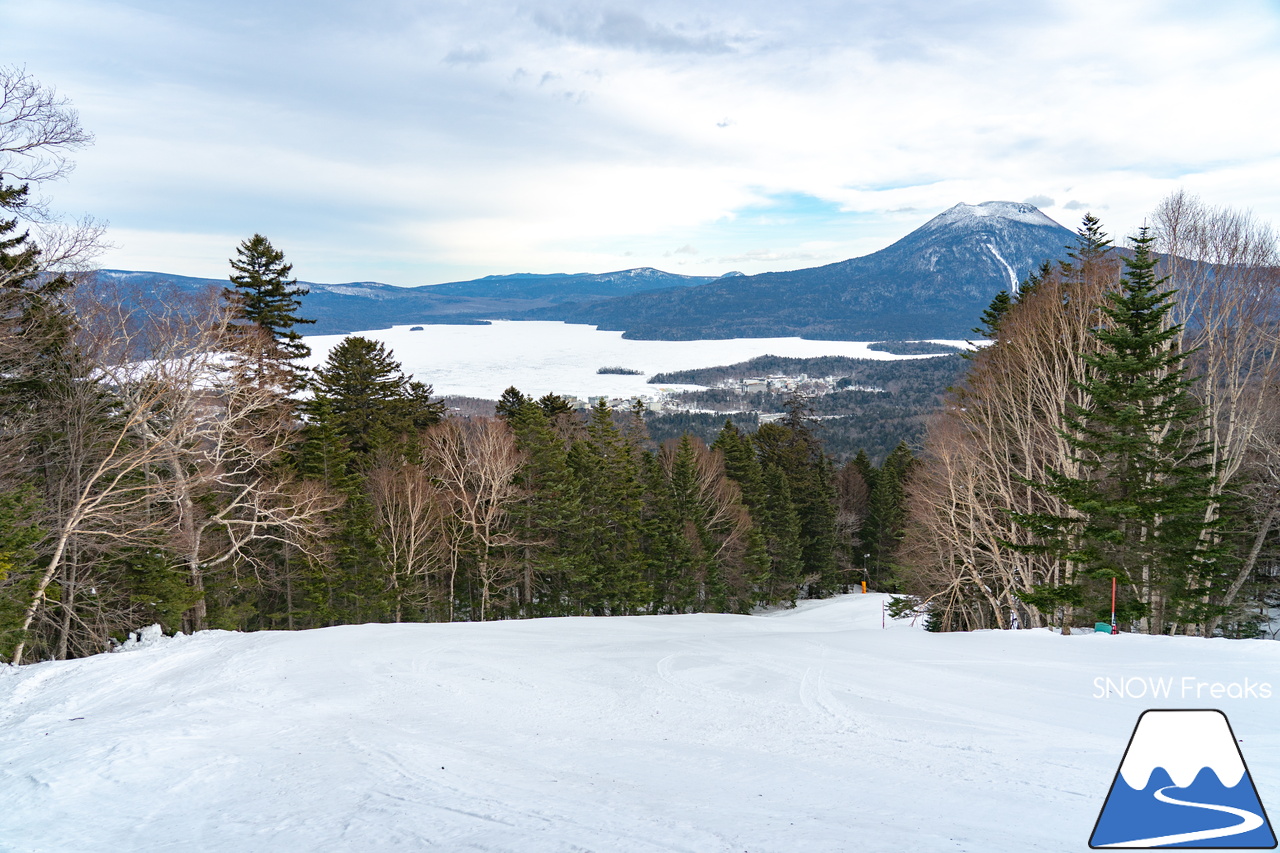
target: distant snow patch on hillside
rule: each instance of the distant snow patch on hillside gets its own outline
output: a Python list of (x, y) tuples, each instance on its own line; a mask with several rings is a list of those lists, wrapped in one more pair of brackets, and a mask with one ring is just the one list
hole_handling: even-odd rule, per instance
[(997, 260), (1005, 269), (1008, 275), (1010, 282), (1010, 292), (1016, 292), (1018, 287), (1018, 282), (1016, 274), (1014, 270), (1001, 254), (994, 244), (986, 243), (987, 247), (992, 253)]
[(313, 285), (311, 290), (346, 296), (351, 296), (374, 299), (386, 299), (385, 295), (369, 288), (365, 287), (345, 285)]

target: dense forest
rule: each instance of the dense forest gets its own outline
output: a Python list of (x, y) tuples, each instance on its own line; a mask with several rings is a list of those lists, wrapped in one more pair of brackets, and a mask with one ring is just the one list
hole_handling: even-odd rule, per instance
[[(827, 454), (842, 465), (863, 452), (878, 465), (902, 442), (918, 450), (923, 444), (927, 418), (939, 408), (944, 392), (957, 383), (969, 364), (961, 354), (930, 358), (893, 361), (841, 357), (797, 358), (763, 356), (733, 365), (659, 374), (651, 381), (661, 383), (715, 385), (755, 377), (774, 375), (822, 377), (838, 377), (831, 392), (805, 396), (805, 404), (814, 416), (813, 427)], [(740, 423), (755, 423), (761, 414), (782, 414), (794, 395), (784, 391), (758, 391), (743, 393), (733, 388), (713, 387), (671, 395), (671, 403), (694, 411), (648, 415), (647, 423), (655, 436), (664, 439), (686, 430), (711, 442), (726, 413)]]
[(535, 400), (510, 387), (493, 408), (473, 400), (454, 413), (378, 342), (350, 335), (310, 371), (300, 287), (282, 253), (258, 233), (237, 246), (224, 289), (121, 294), (109, 278), (80, 274), (97, 226), (40, 229), (52, 219), (30, 190), (70, 169), (62, 153), (88, 139), (51, 93), (19, 75), (13, 95), (48, 122), (28, 131), (45, 159), (4, 161), (0, 173), (0, 660), (11, 663), (95, 654), (149, 623), (171, 631), (293, 629), (365, 622), (484, 620), (541, 616), (740, 612), (845, 591), (860, 581), (900, 595), (893, 609), (921, 614), (936, 631), (1048, 624), (1064, 631), (1101, 621), (1147, 633), (1250, 637), (1270, 631), (1280, 588), (1274, 532), (1280, 513), (1280, 259), (1275, 232), (1248, 216), (1177, 193), (1164, 201), (1124, 253), (1114, 248), (1097, 219), (1087, 215), (1068, 254), (992, 300), (976, 332), (990, 343), (973, 353), (905, 361), (761, 358), (737, 365), (660, 375), (652, 381), (709, 385), (771, 374), (837, 378), (822, 395), (714, 386), (685, 398), (704, 412), (647, 416), (642, 406), (616, 412), (603, 402), (581, 412), (553, 393)]
[[(860, 545), (878, 471), (864, 456), (838, 469), (821, 447), (812, 413), (799, 398), (788, 402), (785, 417), (746, 433), (726, 418), (710, 444), (687, 434), (658, 443), (649, 437), (640, 409), (616, 412), (603, 402), (582, 413), (554, 394), (534, 400), (510, 388), (491, 415), (448, 416), (430, 387), (405, 376), (392, 351), (360, 336), (347, 337), (314, 372), (297, 366), (308, 354), (291, 266), (264, 236), (255, 235), (238, 246), (228, 287), (193, 305), (189, 293), (158, 294), (147, 305), (121, 300), (96, 283), (43, 274), (24, 236), (11, 237), (5, 249), (4, 362), (0, 385), (5, 489), (0, 507), (0, 652), (7, 661), (59, 659), (102, 651), (143, 625), (159, 622), (167, 631), (293, 629), (373, 621), (421, 621), (708, 611), (739, 612), (844, 590), (861, 578), (888, 580), (886, 553)], [(901, 476), (880, 477), (896, 498), (894, 520), (902, 518)]]
[(999, 294), (983, 317), (983, 333), (992, 343), (974, 356), (968, 372), (929, 427), (922, 457), (910, 475), (906, 534), (896, 555), (898, 581), (941, 630), (1007, 626), (1016, 615), (1023, 625), (1090, 626), (1099, 621), (1149, 633), (1250, 636), (1269, 630), (1277, 599), (1273, 530), (1279, 510), (1280, 432), (1276, 387), (1280, 362), (1280, 259), (1275, 232), (1244, 213), (1210, 207), (1180, 191), (1164, 200), (1124, 254), (1114, 249), (1096, 217), (1086, 216), (1068, 260), (1045, 265), (1013, 294)]

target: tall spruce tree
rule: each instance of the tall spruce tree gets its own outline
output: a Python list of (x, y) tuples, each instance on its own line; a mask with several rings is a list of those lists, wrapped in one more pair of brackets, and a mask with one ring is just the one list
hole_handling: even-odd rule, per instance
[[(1015, 518), (1040, 536), (1043, 548), (1079, 566), (1072, 589), (1038, 590), (1026, 600), (1042, 609), (1058, 604), (1084, 604), (1098, 617), (1107, 613), (1111, 578), (1119, 582), (1121, 620), (1141, 619), (1152, 633), (1206, 622), (1216, 614), (1210, 591), (1225, 569), (1227, 557), (1213, 513), (1213, 476), (1203, 435), (1203, 406), (1191, 395), (1185, 353), (1175, 347), (1180, 328), (1169, 321), (1174, 295), (1155, 274), (1154, 238), (1145, 226), (1134, 240), (1133, 257), (1125, 259), (1126, 271), (1118, 289), (1109, 293), (1101, 310), (1107, 320), (1091, 332), (1100, 345), (1097, 355), (1085, 355), (1087, 405), (1073, 407), (1067, 418), (1067, 439), (1083, 474), (1073, 478), (1051, 470), (1046, 488), (1077, 512), (1070, 518), (1023, 515)], [(1096, 241), (1083, 250), (1103, 251), (1105, 244)]]
[[(61, 297), (73, 284), (65, 275), (41, 275), (40, 252), (26, 231), (18, 233), (19, 215), (28, 204), (29, 186), (0, 185), (0, 210), (14, 214), (11, 218), (0, 218), (0, 418), (28, 410), (39, 403), (53, 377), (64, 376), (71, 346), (73, 320)], [(15, 431), (10, 427), (4, 431), (11, 434)]]
[[(764, 474), (750, 437), (742, 434), (732, 420), (727, 419), (711, 448), (719, 451), (723, 457), (726, 476), (738, 484), (743, 505), (747, 508), (752, 520), (751, 530), (747, 534), (745, 562), (755, 570), (751, 582), (755, 592), (757, 603), (769, 605), (779, 603), (773, 595), (773, 559), (769, 549), (766, 522), (769, 517)], [(784, 594), (788, 601), (794, 597), (793, 588), (788, 588)], [(795, 546), (795, 562), (799, 560), (797, 540)], [(788, 577), (799, 573), (789, 569), (785, 573)]]
[(383, 550), (378, 542), (367, 480), (334, 412), (331, 399), (318, 394), (305, 404), (306, 422), (293, 454), (292, 463), (305, 478), (319, 482), (342, 498), (342, 504), (327, 515), (326, 561), (307, 560), (296, 572), (296, 580), (290, 575), (284, 605), (288, 622), (304, 628), (384, 618), (387, 586)]
[(496, 405), (496, 414), (513, 424), (515, 419), (527, 406), (532, 404), (532, 399), (512, 386), (503, 391)]
[(256, 233), (237, 247), (237, 257), (229, 260), (234, 272), (230, 277), (233, 287), (224, 290), (224, 295), (237, 307), (247, 328), (255, 331), (269, 341), (265, 356), (259, 356), (257, 367), (260, 377), (283, 382), (289, 391), (300, 385), (304, 370), (296, 363), (310, 355), (310, 349), (295, 326), (315, 323), (314, 319), (304, 319), (297, 314), (302, 298), (310, 292), (291, 277), (292, 265), (284, 262), (284, 254), (273, 246), (268, 239)]
[(570, 449), (567, 460), (574, 475), (581, 500), (581, 516), (575, 527), (575, 593), (585, 611), (596, 615), (632, 614), (652, 602), (652, 591), (644, 577), (644, 556), (640, 548), (643, 501), (637, 448), (629, 444), (615, 424), (611, 407), (602, 399), (591, 409), (586, 438), (575, 442)]
[(314, 381), (316, 397), (327, 399), (336, 427), (351, 450), (359, 457), (367, 457), (377, 449), (389, 446), (398, 440), (413, 439), (419, 431), (436, 422), (443, 416), (443, 402), (430, 400), (431, 387), (411, 379), (403, 373), (401, 365), (382, 343), (358, 336), (348, 336), (331, 351), (324, 365), (317, 369)]
[(867, 514), (862, 530), (862, 544), (868, 561), (867, 572), (872, 582), (879, 588), (891, 580), (895, 554), (905, 533), (906, 511), (906, 481), (915, 457), (906, 442), (900, 442), (874, 476), (868, 499)]
[(820, 596), (834, 591), (847, 581), (841, 578), (837, 561), (836, 496), (831, 466), (814, 431), (812, 413), (807, 399), (797, 394), (784, 402), (788, 412), (779, 422), (761, 425), (753, 438), (762, 466), (776, 466), (785, 478), (800, 528), (800, 544), (807, 596)]
[(559, 616), (574, 612), (569, 605), (569, 583), (575, 573), (575, 528), (582, 516), (580, 491), (568, 461), (568, 450), (542, 407), (526, 397), (508, 416), (519, 448), (526, 460), (518, 475), (519, 484), (527, 497), (512, 509), (516, 530), (516, 539), (521, 543), (519, 557), (521, 567), (520, 600), (524, 613), (531, 616)]
[(994, 340), (998, 337), (1000, 323), (1014, 304), (1014, 300), (1006, 290), (1001, 290), (996, 295), (988, 307), (981, 316), (981, 325), (972, 329), (973, 332), (979, 334), (988, 339)]
[(696, 573), (695, 557), (689, 541), (684, 534), (686, 523), (679, 507), (672, 483), (655, 454), (645, 452), (641, 459), (641, 478), (644, 488), (644, 505), (642, 528), (647, 581), (653, 593), (652, 611), (656, 613), (680, 613), (696, 609), (696, 592), (689, 583)]

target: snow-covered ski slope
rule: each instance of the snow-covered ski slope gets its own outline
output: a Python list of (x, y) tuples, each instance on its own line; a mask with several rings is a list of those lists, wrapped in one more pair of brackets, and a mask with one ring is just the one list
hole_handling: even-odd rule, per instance
[[(1000, 631), (935, 636), (903, 622), (881, 629), (881, 595), (845, 596), (763, 616), (709, 615), (531, 620), (481, 624), (365, 625), (292, 633), (203, 632), (78, 661), (0, 668), (0, 850), (159, 853), (197, 851), (777, 851), (1083, 851), (1140, 711), (1150, 707), (1220, 707), (1228, 714), (1265, 806), (1280, 812), (1280, 643)], [(1169, 698), (1094, 698), (1101, 679), (1175, 679)], [(1272, 698), (1182, 698), (1183, 678), (1225, 685), (1270, 682)]]

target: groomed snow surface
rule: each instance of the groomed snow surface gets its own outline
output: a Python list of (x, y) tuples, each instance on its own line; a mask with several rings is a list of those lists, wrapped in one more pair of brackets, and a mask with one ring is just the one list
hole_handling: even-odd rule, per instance
[(208, 633), (135, 643), (128, 652), (0, 670), (0, 851), (18, 851), (546, 851), (1083, 851), (1138, 716), (1147, 707), (1221, 707), (1229, 716), (1264, 804), (1280, 810), (1280, 733), (1275, 699), (1099, 699), (1094, 679), (1191, 678), (1215, 682), (1278, 681), (1280, 645), (1270, 642), (995, 631), (936, 636), (904, 621), (881, 628), (882, 595), (846, 596), (759, 616), (710, 615), (551, 619), (487, 623), (363, 625), (293, 633)]

